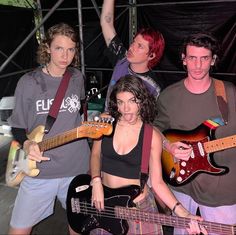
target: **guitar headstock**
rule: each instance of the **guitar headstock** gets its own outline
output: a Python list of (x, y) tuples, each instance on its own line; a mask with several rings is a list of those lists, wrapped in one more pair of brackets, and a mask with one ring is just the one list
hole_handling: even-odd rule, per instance
[(114, 118), (113, 117), (107, 118), (102, 118), (97, 117), (93, 118), (96, 120), (92, 121), (86, 121), (82, 122), (82, 126), (79, 128), (83, 128), (83, 132), (86, 132), (85, 136), (91, 138), (96, 139), (102, 136), (103, 135), (109, 135), (112, 133), (113, 129), (112, 123), (114, 122)]

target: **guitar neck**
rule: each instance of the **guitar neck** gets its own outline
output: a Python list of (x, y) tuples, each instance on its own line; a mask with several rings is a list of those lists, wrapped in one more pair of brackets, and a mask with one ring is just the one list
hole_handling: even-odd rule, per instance
[[(154, 213), (137, 210), (135, 210), (131, 208), (121, 207), (115, 207), (115, 213), (116, 217), (127, 220), (138, 220), (138, 221), (154, 223), (179, 228), (184, 228), (189, 227), (188, 223), (192, 222), (190, 218), (186, 218), (173, 216), (163, 215), (165, 214)], [(203, 222), (199, 222), (199, 224), (205, 227), (208, 233), (210, 232), (213, 233), (218, 233), (222, 235), (226, 235), (235, 234), (236, 230), (233, 225), (229, 225), (217, 223), (205, 221), (201, 221)]]
[(214, 140), (207, 142), (204, 143), (204, 148), (206, 152), (207, 153), (211, 153), (219, 151), (230, 148), (236, 147), (236, 135), (233, 135), (231, 136)]
[(45, 151), (59, 146), (70, 142), (78, 138), (84, 137), (83, 134), (83, 132), (79, 131), (79, 127), (78, 127), (61, 134), (44, 140), (39, 143), (38, 143), (40, 150), (40, 151), (44, 152)]

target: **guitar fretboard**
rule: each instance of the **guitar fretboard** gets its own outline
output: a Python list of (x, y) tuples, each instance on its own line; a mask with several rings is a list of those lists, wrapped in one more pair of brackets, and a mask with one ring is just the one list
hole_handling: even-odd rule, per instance
[[(116, 217), (127, 220), (136, 220), (144, 222), (154, 223), (163, 225), (172, 226), (178, 228), (184, 228), (189, 227), (188, 224), (190, 223), (191, 219), (187, 218), (172, 216), (156, 213), (142, 211), (130, 208), (122, 207), (115, 207), (115, 211)], [(211, 232), (211, 233), (215, 233), (223, 235), (232, 235), (236, 234), (236, 229), (234, 226), (230, 225), (223, 224), (204, 221), (203, 222), (199, 222), (199, 224), (205, 227), (208, 233)]]
[(232, 135), (232, 136), (227, 137), (216, 140), (214, 140), (207, 142), (204, 143), (204, 148), (206, 152), (207, 153), (211, 153), (219, 151), (230, 148), (232, 148), (236, 147), (236, 135)]
[(59, 146), (70, 142), (79, 138), (89, 137), (90, 138), (98, 138), (102, 136), (103, 135), (107, 135), (111, 134), (112, 130), (112, 126), (110, 123), (96, 122), (83, 122), (83, 125), (65, 132), (59, 135), (43, 140), (44, 141), (38, 143), (40, 150), (40, 151), (44, 152), (45, 151)]
[(79, 133), (78, 128), (76, 128), (69, 131), (59, 135), (42, 141), (43, 142), (38, 143), (40, 149), (43, 153), (45, 151), (70, 142), (74, 140), (79, 137), (80, 134)]

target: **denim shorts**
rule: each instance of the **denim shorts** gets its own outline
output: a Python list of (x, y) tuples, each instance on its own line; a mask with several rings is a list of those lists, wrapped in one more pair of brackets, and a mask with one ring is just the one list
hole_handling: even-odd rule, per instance
[(53, 179), (39, 179), (25, 176), (22, 182), (21, 182), (15, 202), (10, 223), (11, 227), (16, 228), (26, 228), (34, 226), (42, 220), (53, 214), (54, 210), (55, 199), (57, 198), (61, 203), (63, 208), (66, 208), (66, 200), (68, 188), (71, 181), (74, 177), (70, 177)]

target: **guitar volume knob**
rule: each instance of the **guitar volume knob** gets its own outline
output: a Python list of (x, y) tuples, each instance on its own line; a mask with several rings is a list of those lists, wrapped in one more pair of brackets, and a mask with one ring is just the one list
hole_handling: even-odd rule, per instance
[(178, 178), (176, 179), (178, 182), (182, 182), (183, 178), (182, 180), (182, 177), (178, 176), (180, 177), (176, 177)]

